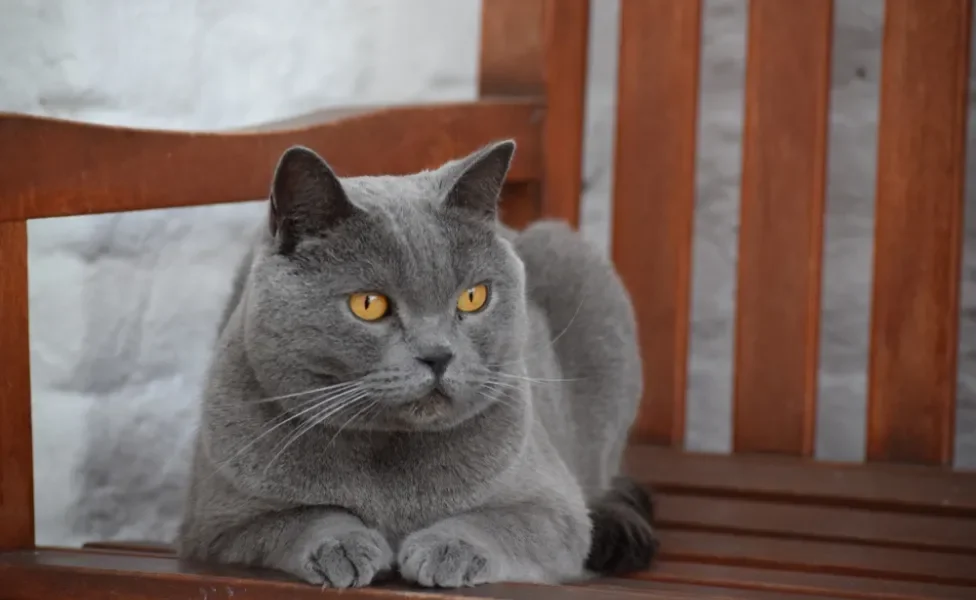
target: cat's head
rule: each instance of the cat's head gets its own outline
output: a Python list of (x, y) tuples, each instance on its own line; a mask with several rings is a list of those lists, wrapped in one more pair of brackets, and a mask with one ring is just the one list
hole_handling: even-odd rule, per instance
[(523, 265), (510, 243), (498, 235), (497, 212), (499, 197), (515, 147), (511, 140), (493, 144), (438, 169), (400, 177), (389, 176), (340, 179), (320, 156), (305, 148), (291, 148), (281, 158), (273, 182), (267, 235), (251, 272), (245, 302), (245, 342), (249, 361), (267, 395), (300, 394), (284, 403), (290, 412), (304, 411), (309, 419), (326, 419), (327, 424), (355, 428), (448, 429), (512, 394), (518, 379), (504, 374), (517, 369), (527, 331)]

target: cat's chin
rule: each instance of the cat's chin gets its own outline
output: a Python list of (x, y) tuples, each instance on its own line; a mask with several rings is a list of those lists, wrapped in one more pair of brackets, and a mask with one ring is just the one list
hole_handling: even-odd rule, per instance
[(388, 407), (369, 421), (369, 424), (359, 427), (368, 429), (394, 431), (442, 431), (454, 428), (469, 420), (483, 410), (484, 406), (469, 403), (452, 397), (439, 389), (435, 389), (419, 398)]

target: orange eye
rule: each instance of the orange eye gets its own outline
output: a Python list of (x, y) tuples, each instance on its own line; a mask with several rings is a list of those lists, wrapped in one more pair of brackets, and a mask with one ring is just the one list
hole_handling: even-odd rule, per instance
[(486, 305), (489, 290), (486, 284), (479, 284), (468, 289), (461, 293), (457, 301), (457, 306), (458, 310), (464, 313), (473, 313), (482, 309)]
[(387, 297), (377, 293), (369, 292), (367, 293), (355, 293), (350, 296), (348, 302), (350, 309), (357, 318), (370, 322), (376, 321), (387, 315), (389, 310), (389, 302)]

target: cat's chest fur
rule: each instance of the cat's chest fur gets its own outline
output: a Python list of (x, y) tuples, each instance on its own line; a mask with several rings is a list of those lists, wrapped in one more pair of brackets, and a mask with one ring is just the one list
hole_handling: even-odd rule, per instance
[(306, 434), (277, 459), (272, 468), (265, 468), (270, 453), (256, 445), (250, 452), (235, 459), (231, 475), (246, 494), (261, 497), (270, 502), (298, 506), (339, 506), (354, 513), (367, 524), (396, 539), (445, 517), (482, 504), (510, 473), (524, 451), (525, 430), (519, 414), (501, 415), (511, 408), (498, 404), (456, 431), (418, 435), (364, 431), (343, 433), (341, 443), (334, 439), (334, 433), (326, 429)]

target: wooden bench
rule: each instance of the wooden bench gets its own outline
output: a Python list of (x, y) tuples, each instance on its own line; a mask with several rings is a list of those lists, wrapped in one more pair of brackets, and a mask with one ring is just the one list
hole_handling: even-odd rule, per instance
[[(733, 455), (705, 455), (683, 452), (702, 0), (622, 0), (612, 254), (637, 301), (648, 391), (627, 458), (627, 471), (656, 489), (662, 546), (658, 566), (630, 578), (559, 587), (495, 585), (436, 596), (528, 599), (747, 598), (768, 599), (861, 598), (976, 598), (976, 474), (952, 471), (971, 0), (888, 0), (883, 51), (870, 354), (867, 464), (827, 465), (813, 459), (817, 379), (832, 13), (831, 0), (750, 0), (735, 355)], [(26, 219), (250, 200), (264, 196), (275, 160), (288, 145), (299, 143), (322, 151), (341, 174), (402, 173), (429, 167), (497, 138), (514, 137), (520, 146), (505, 193), (504, 219), (517, 226), (544, 215), (578, 223), (589, 4), (586, 0), (484, 0), (479, 99), (475, 102), (319, 115), (234, 134), (141, 131), (0, 114), (0, 598), (15, 600), (130, 598), (387, 598), (403, 594), (432, 599), (432, 593), (384, 588), (340, 594), (290, 582), (275, 575), (179, 563), (166, 548), (148, 544), (94, 544), (83, 550), (34, 548)]]

